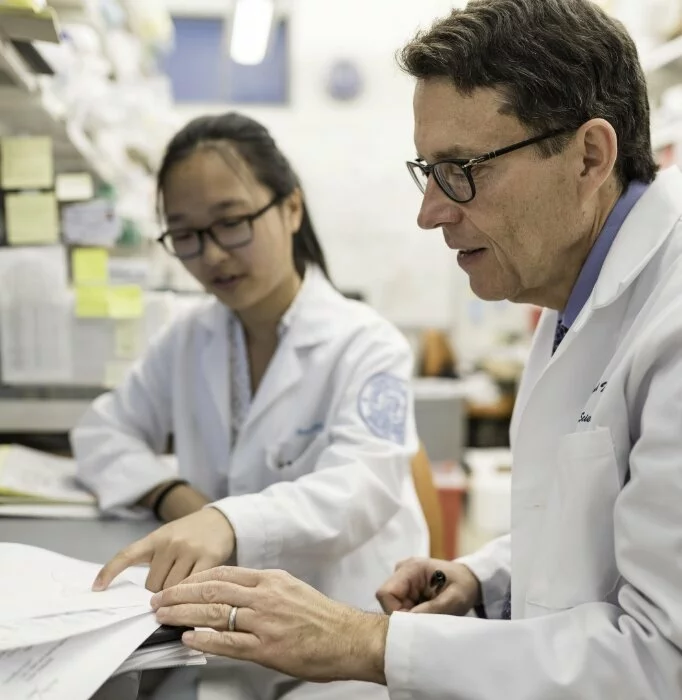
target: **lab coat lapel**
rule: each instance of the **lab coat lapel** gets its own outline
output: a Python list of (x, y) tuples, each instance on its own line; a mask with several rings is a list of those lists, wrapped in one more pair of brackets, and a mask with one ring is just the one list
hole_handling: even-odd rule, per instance
[(331, 320), (338, 312), (339, 295), (316, 267), (310, 265), (306, 272), (304, 282), (290, 310), (286, 315), (288, 326), (255, 396), (246, 421), (242, 428), (242, 435), (278, 401), (300, 382), (304, 374), (304, 363), (305, 353), (312, 347), (328, 338), (331, 333)]
[(230, 400), (229, 373), (230, 351), (227, 340), (228, 311), (217, 301), (204, 312), (205, 338), (201, 347), (199, 361), (200, 369), (198, 386), (202, 386), (197, 404), (200, 414), (200, 428), (211, 448), (213, 459), (226, 460), (229, 452), (230, 418)]
[(655, 181), (643, 195), (624, 222), (610, 250), (591, 296), (573, 325), (569, 335), (574, 335), (580, 331), (588, 321), (595, 310), (607, 307), (617, 300), (635, 281), (670, 236), (676, 224), (682, 215), (682, 200), (679, 193), (682, 189), (682, 173), (675, 167), (660, 173)]
[(511, 428), (512, 441), (517, 434), (532, 395), (545, 374), (556, 363), (562, 361), (563, 356), (571, 352), (571, 345), (593, 315), (596, 310), (611, 306), (634, 282), (671, 234), (675, 225), (682, 215), (682, 201), (679, 196), (682, 186), (682, 174), (676, 166), (661, 173), (635, 206), (621, 228), (609, 252), (591, 296), (554, 355), (550, 357), (557, 316), (556, 312), (545, 310), (537, 330), (521, 390), (518, 397)]
[(268, 368), (254, 397), (253, 402), (246, 421), (242, 429), (243, 434), (257, 420), (264, 414), (284, 395), (302, 379), (303, 372), (295, 344), (290, 337), (285, 337), (278, 348)]

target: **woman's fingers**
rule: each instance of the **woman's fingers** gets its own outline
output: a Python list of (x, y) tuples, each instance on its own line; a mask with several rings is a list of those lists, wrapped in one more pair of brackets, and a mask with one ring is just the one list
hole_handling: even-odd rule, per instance
[(162, 585), (162, 589), (169, 588), (178, 584), (185, 580), (190, 575), (195, 564), (195, 560), (190, 557), (184, 557), (176, 560)]
[(149, 563), (154, 555), (154, 543), (153, 534), (146, 537), (130, 545), (122, 550), (103, 567), (98, 574), (93, 584), (93, 591), (102, 591), (106, 589), (118, 575), (130, 567), (137, 564)]
[(168, 548), (161, 548), (155, 552), (152, 558), (148, 575), (144, 586), (150, 591), (155, 593), (163, 589), (164, 583), (175, 563), (176, 559), (176, 555), (170, 552)]
[(214, 568), (214, 564), (211, 559), (203, 558), (199, 558), (195, 563), (192, 568), (191, 572), (188, 573), (187, 578), (192, 577), (197, 574), (208, 570)]

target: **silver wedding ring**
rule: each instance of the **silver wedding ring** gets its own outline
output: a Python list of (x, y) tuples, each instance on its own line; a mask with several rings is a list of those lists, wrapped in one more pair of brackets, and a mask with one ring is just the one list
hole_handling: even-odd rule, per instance
[(236, 629), (236, 620), (238, 611), (238, 607), (232, 607), (228, 619), (228, 631), (233, 633)]

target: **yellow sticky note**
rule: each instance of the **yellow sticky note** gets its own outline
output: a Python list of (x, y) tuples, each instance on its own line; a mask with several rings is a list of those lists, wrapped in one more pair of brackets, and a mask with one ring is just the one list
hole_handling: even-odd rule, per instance
[(143, 302), (142, 289), (136, 285), (120, 285), (122, 286), (109, 287), (109, 317), (116, 319), (139, 319), (143, 314)]
[(75, 304), (76, 316), (80, 318), (105, 318), (109, 316), (109, 288), (105, 286), (84, 286), (75, 288)]
[(139, 353), (139, 335), (138, 322), (134, 320), (120, 320), (116, 322), (115, 331), (115, 354), (118, 359), (132, 360), (138, 357)]
[(3, 189), (47, 189), (52, 187), (54, 183), (54, 168), (52, 138), (45, 136), (38, 137), (10, 137), (4, 138), (0, 141), (1, 157), (1, 180)]
[(111, 389), (116, 387), (121, 384), (130, 369), (131, 366), (129, 362), (111, 361), (106, 363), (105, 368), (104, 387)]
[(59, 217), (57, 203), (54, 193), (28, 193), (10, 194), (5, 197), (5, 214), (7, 237), (8, 243), (12, 245), (41, 244), (53, 244), (59, 242)]
[(85, 201), (93, 199), (95, 195), (95, 190), (92, 176), (88, 173), (61, 173), (56, 175), (55, 182), (55, 186), (57, 198), (60, 202), (74, 202)]
[(82, 248), (73, 250), (72, 259), (72, 272), (73, 282), (76, 286), (96, 284), (107, 284), (108, 280), (108, 270), (109, 254), (107, 250), (102, 248)]

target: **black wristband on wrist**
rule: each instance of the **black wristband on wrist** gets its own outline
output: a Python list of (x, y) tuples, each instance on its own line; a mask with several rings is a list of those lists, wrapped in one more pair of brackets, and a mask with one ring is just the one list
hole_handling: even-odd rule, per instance
[(157, 497), (152, 507), (152, 511), (157, 520), (162, 521), (162, 518), (160, 514), (160, 509), (165, 499), (172, 490), (181, 485), (188, 485), (188, 481), (181, 479), (168, 482)]

